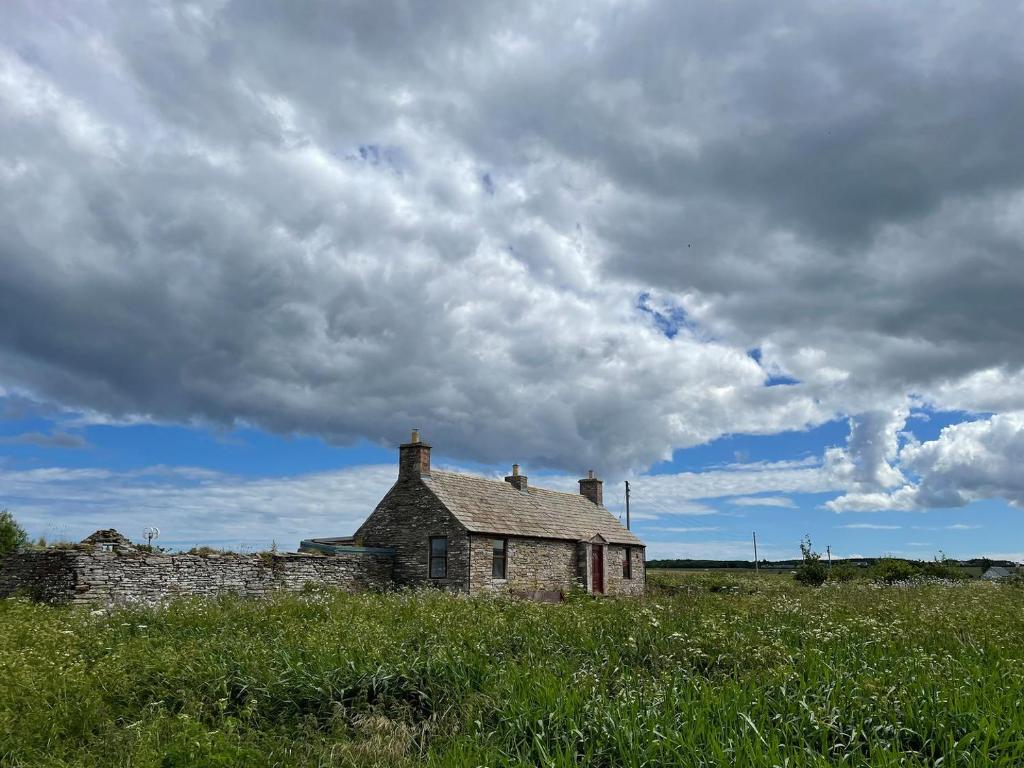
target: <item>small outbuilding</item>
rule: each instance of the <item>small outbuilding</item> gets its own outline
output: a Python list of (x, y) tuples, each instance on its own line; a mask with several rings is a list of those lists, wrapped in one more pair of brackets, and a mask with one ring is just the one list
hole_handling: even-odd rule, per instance
[(603, 505), (603, 482), (591, 472), (579, 482), (578, 495), (531, 486), (516, 464), (504, 481), (431, 469), (431, 446), (421, 442), (415, 430), (409, 443), (399, 446), (399, 475), (397, 481), (351, 538), (306, 540), (301, 550), (322, 553), (351, 546), (388, 548), (394, 551), (393, 579), (398, 586), (433, 586), (466, 593), (505, 592), (552, 600), (576, 589), (603, 595), (638, 595), (645, 592), (645, 543), (618, 521)]
[(982, 579), (993, 581), (999, 581), (1009, 578), (1014, 575), (1012, 570), (1003, 566), (990, 566), (981, 576)]

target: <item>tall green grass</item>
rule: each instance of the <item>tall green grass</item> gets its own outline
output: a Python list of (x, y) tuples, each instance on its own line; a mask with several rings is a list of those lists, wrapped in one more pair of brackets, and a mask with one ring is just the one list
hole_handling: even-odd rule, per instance
[(989, 583), (889, 588), (854, 582), (812, 590), (775, 578), (702, 576), (658, 577), (646, 601), (592, 601), (547, 605), (429, 593), (362, 595), (320, 592), (265, 601), (182, 601), (164, 609), (97, 612), (0, 600), (0, 766), (232, 766), (236, 765), (443, 766), (955, 766), (1024, 765), (1024, 590)]

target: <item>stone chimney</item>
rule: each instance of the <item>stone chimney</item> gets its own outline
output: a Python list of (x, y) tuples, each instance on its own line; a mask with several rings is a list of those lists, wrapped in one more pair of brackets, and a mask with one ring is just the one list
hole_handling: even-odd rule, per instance
[(589, 469), (587, 478), (579, 480), (580, 494), (599, 506), (603, 506), (603, 481), (594, 477), (594, 471)]
[(528, 487), (527, 476), (519, 474), (519, 464), (513, 464), (512, 469), (512, 474), (504, 478), (506, 482), (510, 483), (515, 489), (522, 491), (527, 491)]
[(399, 479), (417, 479), (422, 475), (430, 475), (430, 456), (431, 446), (420, 441), (419, 429), (414, 429), (409, 443), (400, 445), (399, 452)]

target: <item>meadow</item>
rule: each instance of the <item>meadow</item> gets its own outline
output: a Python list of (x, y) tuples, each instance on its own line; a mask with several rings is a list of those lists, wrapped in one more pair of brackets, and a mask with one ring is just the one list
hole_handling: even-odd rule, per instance
[(18, 599), (0, 601), (0, 766), (931, 766), (1023, 765), (1024, 753), (1024, 588), (983, 582), (882, 586), (862, 581), (809, 588), (778, 576), (651, 574), (649, 598), (619, 601), (578, 598), (559, 606), (423, 592), (355, 595), (316, 591), (264, 601), (182, 601), (161, 609), (94, 611), (37, 605)]

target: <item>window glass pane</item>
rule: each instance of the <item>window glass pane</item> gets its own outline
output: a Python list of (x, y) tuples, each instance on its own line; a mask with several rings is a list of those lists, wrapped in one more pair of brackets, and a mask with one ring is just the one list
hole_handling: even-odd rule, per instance
[(499, 579), (506, 579), (506, 542), (502, 539), (496, 539), (492, 541), (492, 578)]
[(442, 558), (431, 558), (430, 569), (430, 578), (446, 578), (446, 560)]
[(430, 538), (429, 574), (431, 578), (446, 578), (447, 574), (447, 560), (448, 542), (447, 538), (442, 537)]

